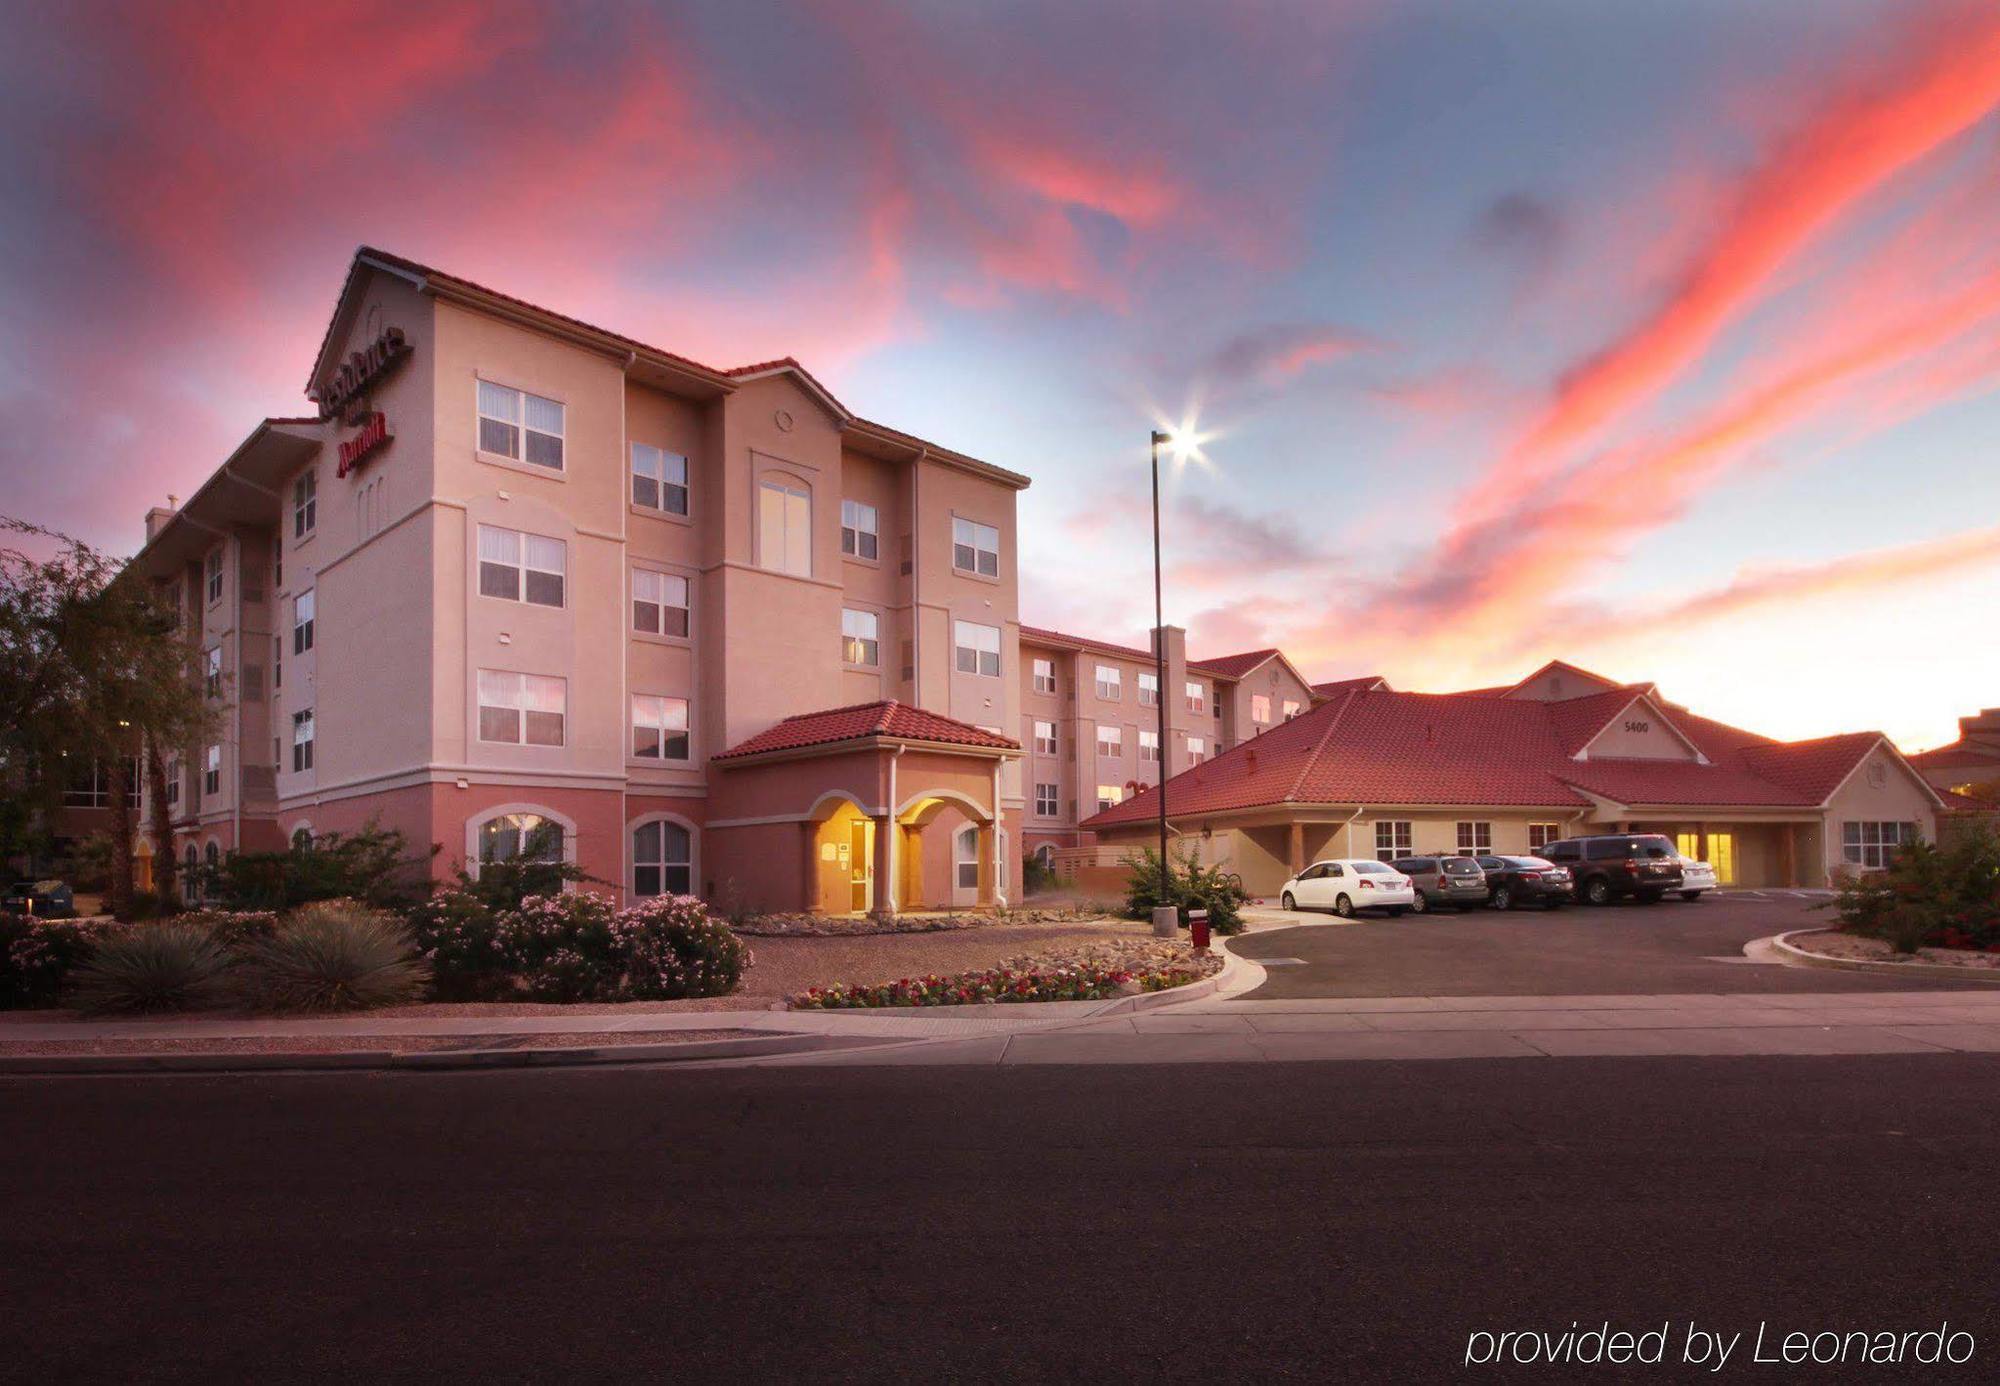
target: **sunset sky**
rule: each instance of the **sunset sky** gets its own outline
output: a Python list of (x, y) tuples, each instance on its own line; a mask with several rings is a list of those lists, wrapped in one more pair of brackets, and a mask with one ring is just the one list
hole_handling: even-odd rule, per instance
[(1783, 737), (1880, 727), (1913, 750), (1952, 739), (1956, 717), (2000, 699), (2000, 6), (1887, 0), (1173, 5), (364, 3), (109, 5), (0, 4), (0, 239), (0, 508), (129, 552), (147, 506), (191, 492), (260, 416), (302, 411), (304, 377), (353, 249), (365, 241), (718, 366), (794, 354), (857, 411), (1034, 477), (1022, 500), (1021, 609), (1025, 621), (1135, 643), (1151, 621), (1146, 432), (1198, 410), (1208, 461), (1174, 477), (1167, 519), (1167, 607), (1199, 655), (1278, 643), (1314, 678), (1378, 672), (1417, 691), (1509, 682), (1551, 655), (1661, 689), (1704, 713)]

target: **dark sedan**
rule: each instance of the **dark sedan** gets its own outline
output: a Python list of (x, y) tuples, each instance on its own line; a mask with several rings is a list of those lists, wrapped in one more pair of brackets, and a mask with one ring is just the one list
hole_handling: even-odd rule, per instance
[(1503, 910), (1532, 904), (1552, 911), (1573, 900), (1573, 875), (1568, 869), (1535, 856), (1480, 856), (1475, 859), (1484, 872), (1492, 907)]

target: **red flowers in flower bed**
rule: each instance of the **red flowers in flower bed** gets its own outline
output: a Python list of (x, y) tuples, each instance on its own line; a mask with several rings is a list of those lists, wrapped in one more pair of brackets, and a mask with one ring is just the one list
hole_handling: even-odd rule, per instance
[(1157, 991), (1198, 981), (1202, 974), (1192, 966), (1137, 971), (1082, 965), (1039, 968), (998, 968), (943, 976), (931, 974), (870, 986), (835, 985), (811, 988), (789, 999), (793, 1009), (877, 1008), (955, 1005), (1008, 1002), (1097, 1000), (1115, 997), (1126, 983), (1136, 981), (1144, 991)]

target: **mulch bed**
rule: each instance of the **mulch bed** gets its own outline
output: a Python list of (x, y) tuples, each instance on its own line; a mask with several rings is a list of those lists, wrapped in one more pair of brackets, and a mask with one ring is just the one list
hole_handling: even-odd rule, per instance
[(1922, 947), (1913, 954), (1898, 953), (1887, 941), (1831, 930), (1792, 936), (1787, 942), (1805, 951), (1837, 959), (1893, 963), (1920, 963), (1989, 971), (2000, 970), (2000, 954), (1964, 949)]

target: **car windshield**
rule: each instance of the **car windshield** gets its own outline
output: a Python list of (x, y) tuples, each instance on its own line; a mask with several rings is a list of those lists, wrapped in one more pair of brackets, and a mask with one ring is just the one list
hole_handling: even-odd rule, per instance
[(1393, 874), (1393, 868), (1386, 864), (1374, 861), (1359, 861), (1353, 864), (1353, 869), (1359, 874)]
[(1478, 864), (1470, 858), (1454, 857), (1443, 859), (1442, 868), (1445, 874), (1464, 875), (1477, 875), (1480, 871)]

